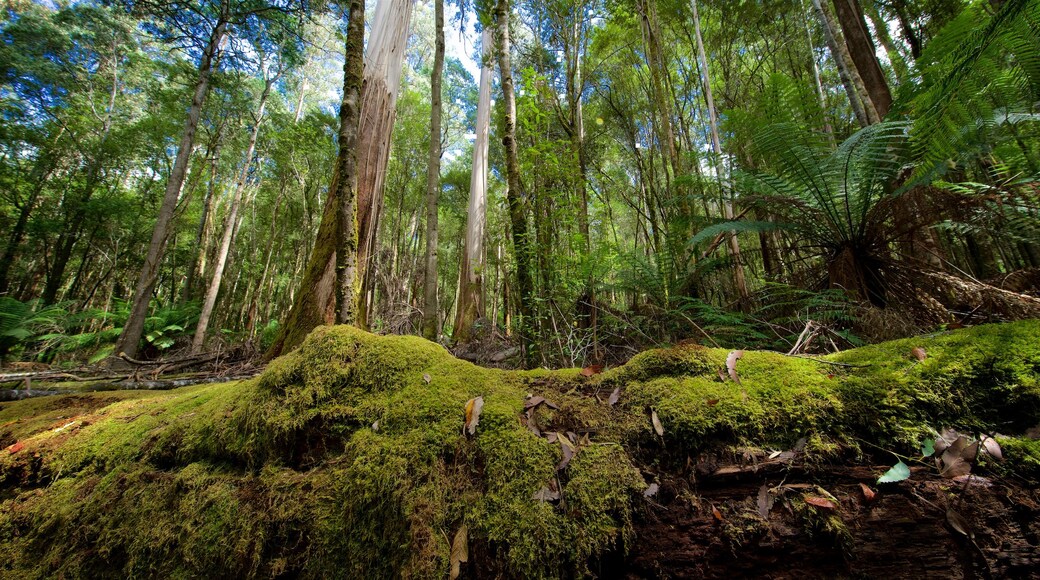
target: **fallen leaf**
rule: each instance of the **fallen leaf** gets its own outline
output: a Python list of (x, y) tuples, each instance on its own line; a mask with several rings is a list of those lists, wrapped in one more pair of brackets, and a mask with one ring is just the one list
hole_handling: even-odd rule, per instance
[(549, 432), (546, 436), (547, 441), (551, 444), (557, 442), (558, 434), (554, 432)]
[(532, 497), (533, 500), (544, 502), (552, 502), (560, 500), (560, 495), (559, 491), (551, 489), (548, 486), (544, 486), (536, 492)]
[(955, 430), (948, 428), (944, 428), (942, 432), (935, 441), (934, 446), (936, 452), (941, 453), (947, 449), (952, 444), (961, 436)]
[(558, 437), (561, 444), (562, 458), (561, 462), (557, 466), (557, 471), (561, 471), (567, 467), (575, 454), (575, 448), (568, 443), (565, 445), (566, 439), (562, 437)]
[(423, 375), (423, 379), (427, 385), (431, 383), (432, 382), (432, 378), (430, 374), (428, 373), (424, 373)]
[(379, 430), (380, 425), (378, 420), (377, 420), (372, 423), (371, 427), (373, 431), (378, 432)]
[(724, 518), (722, 514), (718, 509), (717, 507), (713, 506), (712, 507), (712, 514), (715, 519), (720, 522), (724, 520)]
[(900, 461), (878, 479), (878, 483), (892, 483), (902, 481), (908, 479), (911, 475), (909, 467), (901, 461)]
[(620, 387), (617, 387), (611, 394), (608, 399), (608, 405), (612, 407), (615, 406), (618, 401), (620, 394)]
[(769, 494), (767, 485), (763, 484), (758, 491), (757, 504), (759, 516), (764, 519), (768, 519), (769, 512), (772, 506), (772, 499)]
[(808, 441), (807, 437), (800, 437), (796, 442), (793, 448), (794, 453), (799, 453), (803, 451), (806, 446)]
[(935, 441), (932, 439), (925, 439), (921, 445), (921, 452), (923, 457), (929, 457), (935, 453)]
[(708, 406), (714, 406), (719, 403), (719, 399), (709, 399), (705, 401)]
[(460, 576), (461, 570), (461, 563), (468, 562), (468, 528), (464, 523), (456, 533), (453, 540), (450, 555), (450, 580), (455, 580)]
[(726, 360), (726, 365), (730, 379), (731, 377), (735, 383), (742, 384), (736, 370), (736, 361), (743, 357), (744, 351), (742, 350), (734, 350), (729, 353)]
[(477, 397), (469, 400), (465, 407), (466, 414), (465, 430), (471, 435), (475, 434), (476, 427), (477, 427), (484, 402), (482, 396)]
[(12, 454), (16, 453), (24, 448), (24, 444), (21, 442), (17, 442), (7, 447), (7, 450)]
[(954, 530), (971, 539), (974, 540), (974, 535), (967, 520), (959, 513), (952, 509), (947, 509), (946, 517), (949, 524)]
[(656, 410), (651, 409), (651, 418), (654, 429), (658, 436), (663, 437), (664, 433), (664, 428), (657, 414)]
[(655, 496), (659, 490), (659, 485), (656, 483), (651, 483), (643, 493), (644, 497), (648, 497), (647, 498)]
[(876, 493), (870, 487), (863, 483), (860, 483), (861, 490), (863, 494), (864, 498), (867, 502), (872, 502), (876, 497)]
[(912, 355), (919, 361), (923, 361), (927, 358), (927, 354), (924, 348), (920, 347), (915, 347), (911, 349)]
[(821, 508), (831, 510), (838, 509), (835, 503), (829, 499), (816, 496), (806, 496), (802, 499), (808, 504)]
[(596, 374), (602, 373), (603, 369), (603, 365), (591, 365), (583, 368), (580, 373), (581, 375), (586, 377), (590, 377)]
[(533, 396), (526, 399), (524, 405), (525, 409), (529, 409), (533, 408), (537, 406), (545, 401), (544, 397), (538, 396)]
[(962, 458), (955, 456), (947, 459), (948, 450), (943, 456), (940, 474), (944, 477), (951, 479), (970, 474), (971, 469), (971, 465)]
[(721, 381), (725, 382), (727, 378), (723, 371), (724, 370), (720, 368), (719, 370), (718, 368), (718, 375)]
[(993, 438), (986, 435), (983, 435), (981, 439), (983, 450), (990, 456), (997, 460), (1003, 460), (1002, 450), (998, 442)]
[(528, 409), (525, 413), (523, 422), (525, 423), (527, 427), (534, 435), (539, 436), (542, 434), (539, 426), (537, 422), (536, 416), (533, 409)]

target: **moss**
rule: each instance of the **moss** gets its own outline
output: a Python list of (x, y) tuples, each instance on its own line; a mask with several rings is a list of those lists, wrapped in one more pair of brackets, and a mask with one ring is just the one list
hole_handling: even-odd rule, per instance
[[(642, 467), (652, 471), (705, 450), (736, 447), (786, 449), (805, 437), (807, 457), (821, 463), (861, 449), (860, 443), (911, 450), (930, 428), (948, 426), (980, 432), (1020, 433), (1040, 416), (1040, 321), (984, 327), (863, 348), (817, 361), (750, 351), (736, 364), (741, 383), (719, 378), (728, 351), (686, 346), (643, 353), (624, 366), (590, 378), (575, 370), (520, 372), (483, 369), (451, 357), (441, 346), (413, 337), (379, 337), (346, 327), (320, 327), (294, 352), (271, 363), (263, 375), (252, 381), (191, 387), (165, 392), (102, 393), (0, 405), (0, 435), (23, 444), (18, 452), (0, 451), (0, 575), (22, 577), (168, 576), (435, 577), (447, 574), (451, 539), (463, 523), (468, 527), (474, 567), (502, 577), (589, 576), (590, 564), (630, 545), (633, 514), (644, 506)], [(567, 467), (560, 472), (561, 446), (533, 433), (522, 420), (526, 395), (542, 395), (559, 408), (540, 406), (532, 411), (540, 430), (588, 436)], [(1038, 474), (1040, 450), (1032, 439), (1002, 439), (1011, 470), (1031, 478)], [(486, 401), (475, 437), (463, 435), (464, 404), (477, 395)], [(806, 527), (842, 546), (843, 523), (830, 517), (808, 521)], [(748, 506), (749, 521), (733, 519), (730, 542), (740, 544), (755, 536), (754, 507)], [(557, 484), (561, 501), (541, 502), (532, 497), (540, 488)], [(657, 413), (666, 433), (658, 438), (650, 421), (651, 410)], [(929, 352), (924, 362), (910, 355), (916, 345)], [(605, 401), (615, 387), (622, 391), (613, 408)]]

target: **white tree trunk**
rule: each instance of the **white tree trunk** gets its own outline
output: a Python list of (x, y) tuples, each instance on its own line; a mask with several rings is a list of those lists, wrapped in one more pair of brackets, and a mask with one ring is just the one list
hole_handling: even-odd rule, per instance
[(493, 74), (492, 37), (490, 30), (486, 27), (482, 34), (482, 66), (480, 74), (470, 190), (467, 213), (465, 242), (460, 274), (461, 283), (453, 337), (458, 342), (464, 342), (469, 338), (472, 325), (476, 319), (484, 316), (483, 273), (485, 262), (484, 241), (485, 237), (488, 173), (491, 78)]

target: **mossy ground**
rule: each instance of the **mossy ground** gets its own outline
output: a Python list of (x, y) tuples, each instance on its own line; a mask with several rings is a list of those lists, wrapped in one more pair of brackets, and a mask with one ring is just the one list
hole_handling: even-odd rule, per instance
[[(822, 461), (871, 447), (910, 452), (929, 429), (950, 426), (968, 431), (1018, 434), (1040, 422), (1040, 321), (1023, 321), (888, 343), (837, 354), (818, 361), (749, 350), (737, 364), (741, 384), (720, 377), (728, 351), (689, 346), (645, 352), (624, 366), (587, 379), (574, 370), (514, 372), (486, 369), (455, 359), (440, 346), (414, 337), (379, 337), (345, 327), (320, 327), (297, 351), (274, 361), (257, 380), (182, 388), (164, 392), (115, 392), (7, 403), (0, 406), (0, 442), (14, 446), (0, 452), (0, 575), (26, 578), (160, 576), (438, 577), (448, 573), (451, 538), (464, 523), (469, 529), (471, 564), (486, 573), (515, 577), (567, 577), (588, 575), (590, 562), (623, 551), (633, 537), (632, 517), (647, 503), (642, 493), (656, 474), (696, 454), (729, 446), (786, 449), (806, 437), (808, 455)], [(544, 396), (560, 408), (538, 407), (532, 412), (543, 433), (572, 431), (581, 442), (572, 461), (560, 471), (561, 446), (533, 433), (521, 418), (527, 394)], [(1040, 471), (1040, 448), (1033, 439), (1008, 438), (1010, 468), (1032, 478)], [(462, 433), (464, 404), (478, 395), (486, 401), (475, 437)], [(552, 504), (531, 499), (540, 488), (559, 486), (563, 500)], [(650, 413), (659, 415), (665, 436), (655, 434)], [(616, 406), (606, 404), (615, 387), (622, 393)], [(923, 347), (928, 356), (921, 362), (910, 351)]]

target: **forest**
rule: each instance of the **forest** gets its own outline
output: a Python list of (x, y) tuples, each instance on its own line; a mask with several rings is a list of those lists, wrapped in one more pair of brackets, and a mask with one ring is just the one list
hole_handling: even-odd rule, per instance
[(0, 10), (0, 402), (0, 426), (0, 574), (15, 577), (732, 577), (741, 575), (876, 576), (1027, 577), (1035, 571), (1040, 498), (1040, 0), (4, 0)]

